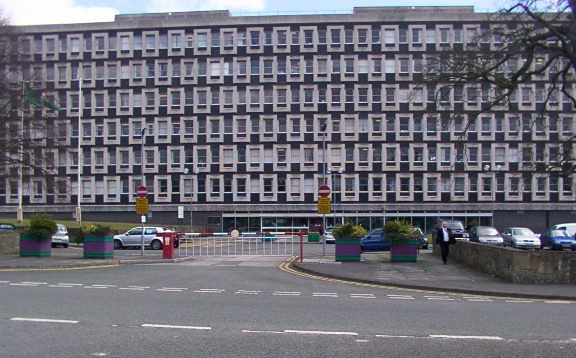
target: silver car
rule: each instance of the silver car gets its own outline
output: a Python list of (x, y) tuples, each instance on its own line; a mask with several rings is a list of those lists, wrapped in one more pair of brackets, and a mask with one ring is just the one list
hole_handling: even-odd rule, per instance
[[(121, 249), (127, 247), (140, 247), (142, 238), (142, 227), (135, 227), (124, 233), (119, 235), (114, 235), (114, 249)], [(149, 247), (155, 250), (160, 250), (163, 246), (163, 233), (169, 233), (174, 231), (164, 227), (152, 227), (146, 226), (144, 229), (144, 246)]]
[(503, 233), (504, 246), (510, 246), (514, 248), (531, 249), (539, 249), (541, 244), (540, 239), (536, 236), (534, 232), (528, 228), (524, 227), (512, 227), (506, 229)]
[(57, 232), (52, 235), (51, 244), (52, 247), (62, 246), (66, 249), (69, 245), (69, 240), (70, 242), (68, 231), (66, 226), (62, 224), (56, 224), (57, 226)]
[(334, 227), (327, 227), (325, 230), (324, 235), (324, 239), (327, 244), (330, 243), (335, 243), (335, 239), (332, 232), (334, 229)]
[(470, 241), (477, 242), (485, 244), (496, 245), (500, 246), (503, 245), (503, 238), (499, 233), (496, 228), (488, 226), (473, 226), (470, 231)]

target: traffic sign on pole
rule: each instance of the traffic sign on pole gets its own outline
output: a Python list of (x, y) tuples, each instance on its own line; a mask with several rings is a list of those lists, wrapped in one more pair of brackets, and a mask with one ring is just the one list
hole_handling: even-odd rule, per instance
[(318, 200), (317, 206), (318, 214), (330, 214), (331, 212), (330, 199), (329, 197), (319, 197)]
[(330, 189), (327, 185), (323, 185), (319, 187), (318, 194), (321, 197), (329, 197), (330, 193)]
[(136, 202), (136, 211), (137, 215), (144, 215), (148, 214), (148, 198), (138, 198)]
[(136, 189), (137, 196), (140, 198), (143, 198), (147, 196), (148, 192), (146, 187), (144, 186), (138, 186)]

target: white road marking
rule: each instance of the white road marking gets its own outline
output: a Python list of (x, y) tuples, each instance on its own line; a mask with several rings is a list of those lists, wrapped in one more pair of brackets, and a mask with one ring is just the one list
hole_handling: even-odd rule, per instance
[(365, 343), (369, 342), (369, 340), (359, 339), (355, 340), (356, 342), (361, 343)]
[(496, 336), (472, 336), (452, 335), (430, 335), (428, 336), (432, 338), (451, 339), (464, 339), (483, 340), (503, 340), (503, 338)]
[(376, 337), (389, 338), (417, 338), (416, 336), (402, 335), (375, 335)]
[(145, 288), (131, 287), (120, 287), (119, 290), (129, 290), (144, 291)]
[(505, 302), (512, 303), (532, 303), (535, 301), (529, 300), (505, 300)]
[(557, 301), (551, 300), (549, 301), (545, 301), (545, 303), (552, 304), (572, 304), (575, 302), (569, 301), (559, 301), (561, 300)]
[(199, 293), (221, 293), (225, 291), (225, 289), (199, 289), (201, 290), (196, 290), (192, 292)]
[(409, 300), (414, 300), (414, 298), (413, 296), (403, 295), (387, 295), (388, 298), (392, 299)]
[(243, 330), (240, 332), (245, 333), (260, 333), (277, 334), (284, 334), (285, 332), (276, 331), (272, 331), (254, 330)]
[(453, 301), (456, 300), (452, 298), (436, 297), (428, 297), (425, 299), (430, 300), (447, 301)]
[(11, 281), (0, 281), (0, 283), (8, 283)]
[(162, 288), (161, 289), (157, 289), (157, 291), (166, 292), (183, 292), (183, 290), (179, 289)]
[(92, 285), (93, 287), (104, 288), (113, 288), (118, 286), (116, 285), (105, 285), (96, 284)]
[(52, 319), (32, 318), (27, 318), (15, 317), (10, 319), (12, 321), (21, 321), (36, 322), (57, 323), (74, 324), (79, 322), (80, 321), (70, 320), (62, 320)]
[(25, 283), (11, 283), (8, 285), (13, 286), (22, 286), (33, 287), (37, 287), (40, 285), (35, 284)]
[(336, 293), (313, 293), (313, 297), (325, 297), (338, 298), (338, 294)]
[(234, 293), (236, 294), (251, 295), (257, 295), (262, 292), (260, 291), (254, 291), (242, 290), (238, 290)]
[(74, 288), (78, 286), (74, 286), (60, 285), (48, 285), (48, 287), (59, 288)]
[(280, 296), (300, 296), (301, 294), (301, 292), (296, 292), (278, 291), (274, 291), (273, 295)]
[[(41, 285), (47, 285), (47, 283), (45, 282), (20, 282), (23, 284)], [(0, 281), (0, 283), (2, 282), (4, 281)], [(7, 282), (9, 281), (5, 281), (3, 282)]]
[(58, 285), (69, 286), (84, 286), (84, 284), (70, 283), (58, 283)]
[(468, 301), (473, 302), (493, 302), (493, 300), (489, 299), (475, 299), (469, 298), (471, 299), (467, 299)]
[(377, 298), (373, 295), (375, 294), (353, 294), (353, 293), (349, 295), (351, 296), (349, 297), (354, 298), (359, 298), (370, 299), (374, 299)]
[(356, 336), (359, 334), (355, 332), (343, 332), (323, 331), (311, 331), (291, 330), (284, 330), (284, 333), (302, 334), (319, 335), (339, 335)]
[(191, 326), (170, 325), (150, 324), (143, 324), (140, 326), (150, 328), (160, 328), (179, 329), (200, 330), (209, 330), (213, 329), (211, 327)]

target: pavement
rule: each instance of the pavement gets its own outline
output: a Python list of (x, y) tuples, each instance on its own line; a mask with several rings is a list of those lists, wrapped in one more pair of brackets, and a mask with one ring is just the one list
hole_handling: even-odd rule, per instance
[[(319, 276), (383, 286), (430, 291), (459, 293), (464, 294), (498, 296), (516, 298), (547, 299), (576, 301), (576, 284), (514, 284), (486, 274), (472, 270), (453, 262), (443, 265), (439, 256), (434, 255), (431, 250), (421, 250), (416, 263), (391, 263), (389, 253), (364, 253), (360, 262), (335, 262), (332, 249), (326, 256), (316, 253), (306, 254), (303, 262), (293, 261), (291, 267), (295, 270)], [(130, 264), (175, 263), (190, 260), (202, 260), (198, 257), (185, 256), (185, 251), (176, 249), (174, 259), (162, 259), (162, 251), (146, 250), (143, 257), (139, 249), (115, 250), (113, 259), (84, 259), (82, 247), (73, 245), (66, 249), (54, 248), (50, 257), (38, 257), (0, 256), (0, 271), (87, 268), (92, 268)], [(305, 246), (319, 248), (319, 245)]]

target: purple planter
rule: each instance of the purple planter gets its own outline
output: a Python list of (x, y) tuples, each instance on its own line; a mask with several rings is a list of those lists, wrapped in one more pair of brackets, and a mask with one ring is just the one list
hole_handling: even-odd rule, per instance
[(360, 261), (361, 253), (360, 238), (335, 238), (335, 257), (336, 261)]
[(114, 248), (113, 241), (113, 237), (102, 237), (86, 236), (84, 239), (84, 258), (91, 258), (104, 259), (113, 257)]
[(35, 257), (46, 257), (51, 256), (51, 240), (38, 240), (37, 238), (24, 234), (20, 234), (20, 256)]
[(417, 262), (418, 246), (418, 240), (411, 240), (405, 242), (401, 244), (395, 244), (391, 245), (390, 252), (390, 256), (391, 262)]

